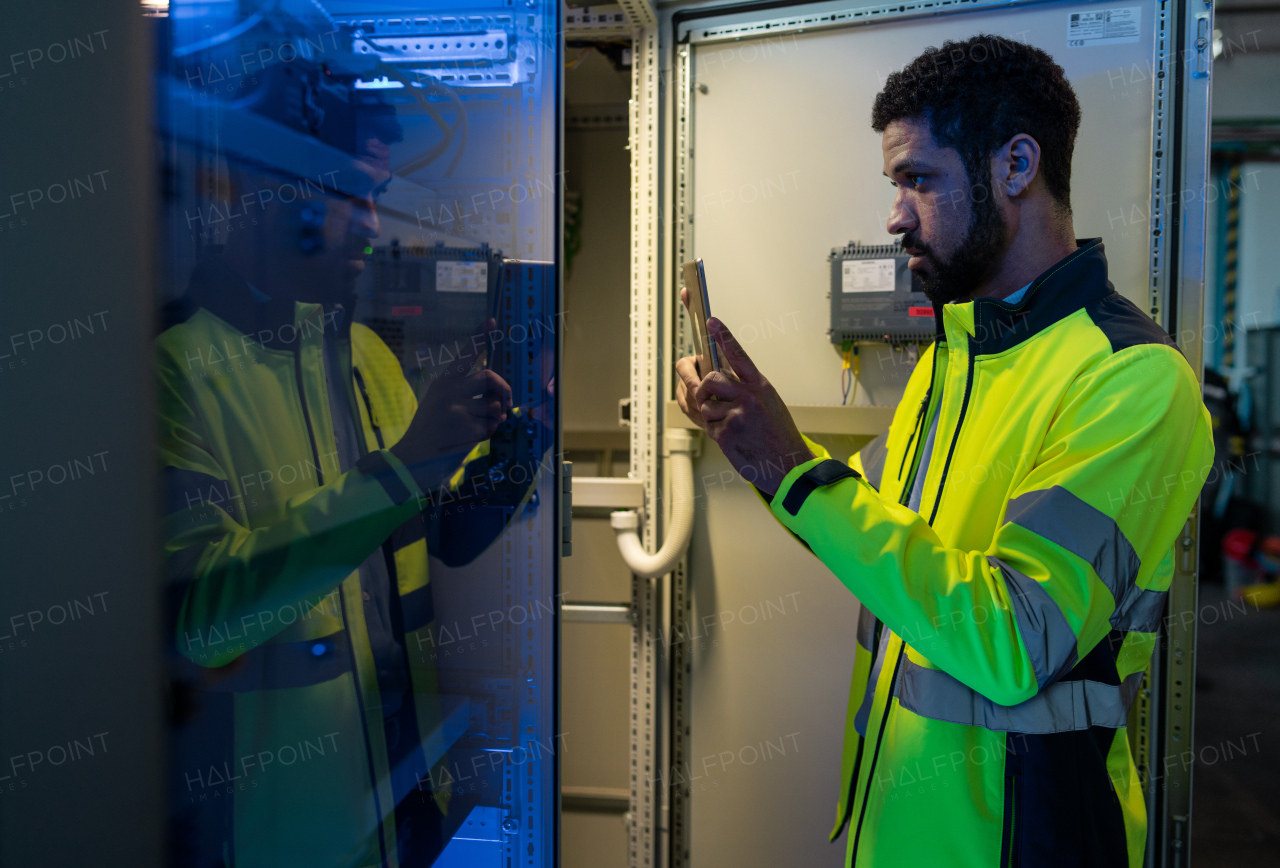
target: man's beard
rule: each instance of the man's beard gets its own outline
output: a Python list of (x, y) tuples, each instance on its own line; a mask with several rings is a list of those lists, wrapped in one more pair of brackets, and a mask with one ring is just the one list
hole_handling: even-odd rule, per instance
[(357, 283), (363, 271), (350, 268), (351, 261), (365, 259), (363, 243), (350, 242), (340, 251), (324, 251), (315, 255), (322, 258), (317, 264), (319, 274), (311, 273), (305, 278), (299, 278), (293, 297), (298, 301), (321, 304), (327, 306), (336, 303), (346, 303), (356, 292)]
[(972, 190), (982, 190), (988, 194), (981, 202), (973, 198), (969, 225), (964, 237), (948, 261), (943, 262), (936, 256), (931, 248), (909, 232), (904, 234), (902, 240), (904, 247), (921, 250), (929, 266), (929, 272), (918, 274), (922, 290), (934, 304), (946, 304), (969, 298), (1004, 251), (1007, 226), (1002, 213), (993, 200), (989, 185), (975, 185)]

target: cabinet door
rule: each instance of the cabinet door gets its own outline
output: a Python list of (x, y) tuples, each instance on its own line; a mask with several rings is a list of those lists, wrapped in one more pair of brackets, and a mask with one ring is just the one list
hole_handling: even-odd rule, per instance
[(176, 704), (170, 734), (169, 824), (176, 865), (402, 866), (553, 865), (556, 851), (556, 616), (560, 543), (559, 407), (555, 389), (559, 340), (558, 8), (541, 0), (521, 4), (242, 0), (236, 4), (174, 0), (154, 15), (155, 149), (163, 179), (159, 212), (162, 315), (154, 341), (159, 377), (159, 453), (166, 494), (162, 536), (167, 593), (165, 639)]
[[(689, 5), (674, 12), (671, 185), (673, 224), (672, 286), (680, 286), (679, 262), (705, 258), (716, 306), (778, 391), (794, 403), (837, 405), (846, 400), (839, 343), (832, 344), (832, 251), (856, 240), (870, 246), (893, 241), (886, 228), (896, 191), (881, 175), (881, 141), (870, 125), (872, 102), (891, 72), (901, 69), (926, 48), (984, 33), (1037, 45), (1062, 65), (1084, 114), (1074, 150), (1071, 202), (1078, 237), (1103, 237), (1113, 286), (1179, 339), (1192, 366), (1199, 370), (1209, 63), (1212, 11), (1200, 4), (976, 3), (781, 3), (756, 8)], [(723, 622), (723, 612), (740, 614), (706, 646), (692, 646), (692, 666), (674, 670), (672, 694), (689, 696), (687, 718), (673, 725), (692, 734), (670, 763), (677, 770), (703, 756), (737, 756), (796, 734), (798, 748), (767, 762), (724, 764), (717, 777), (671, 788), (673, 853), (690, 852), (689, 861), (839, 863), (846, 851), (825, 843), (837, 795), (857, 603), (815, 559), (805, 560), (785, 545), (749, 485), (717, 486), (707, 513), (706, 552), (690, 554), (688, 610), (672, 612), (673, 623)], [(1158, 709), (1159, 684), (1187, 684), (1193, 636), (1171, 618), (1168, 658), (1157, 661), (1135, 718), (1135, 757), (1145, 781), (1188, 732), (1190, 706), (1182, 698)], [(901, 336), (896, 343), (861, 346), (861, 372), (846, 431), (898, 402), (917, 355)], [(1147, 790), (1154, 852), (1185, 838), (1187, 775)], [(695, 479), (732, 479), (733, 473), (715, 449), (699, 457)], [(843, 459), (868, 442), (825, 430), (808, 431)], [(1177, 574), (1170, 612), (1193, 610), (1194, 575)], [(790, 601), (794, 615), (743, 624), (742, 613)], [(689, 328), (677, 320), (675, 355), (689, 355)], [(776, 823), (779, 804), (794, 822)], [(774, 685), (762, 703), (759, 684)], [(741, 833), (769, 827), (769, 836)]]

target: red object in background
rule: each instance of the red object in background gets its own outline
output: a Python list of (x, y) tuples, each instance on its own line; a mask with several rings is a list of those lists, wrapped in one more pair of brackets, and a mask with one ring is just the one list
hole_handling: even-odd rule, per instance
[(934, 312), (931, 307), (919, 306), (910, 306), (908, 309), (908, 315), (913, 317), (920, 316), (933, 316)]
[(1222, 545), (1223, 554), (1230, 559), (1239, 563), (1248, 563), (1252, 560), (1251, 554), (1256, 538), (1256, 532), (1245, 528), (1236, 528), (1229, 531), (1224, 535)]
[(1252, 576), (1253, 580), (1259, 582), (1270, 581), (1273, 576), (1280, 572), (1280, 537), (1271, 535), (1265, 537), (1258, 544), (1256, 531), (1244, 528), (1236, 528), (1229, 531), (1224, 535), (1222, 545), (1223, 555), (1240, 570)]

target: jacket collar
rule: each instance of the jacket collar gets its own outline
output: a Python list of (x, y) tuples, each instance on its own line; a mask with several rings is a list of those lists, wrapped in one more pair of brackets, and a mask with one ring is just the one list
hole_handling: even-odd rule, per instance
[(1033, 337), (1088, 304), (1115, 292), (1108, 278), (1104, 245), (1100, 238), (1077, 240), (1078, 248), (1048, 269), (1033, 282), (1019, 303), (1012, 305), (998, 299), (982, 298), (967, 302), (934, 306), (939, 340), (946, 340), (946, 325), (950, 323), (954, 334), (960, 329), (970, 336), (973, 354), (989, 355), (1003, 352)]
[[(216, 255), (202, 257), (193, 270), (186, 293), (166, 310), (166, 327), (185, 320), (202, 308), (269, 349), (292, 351), (298, 347), (299, 326), (305, 320), (317, 319), (325, 331), (346, 337), (350, 330), (350, 316), (335, 311), (334, 306), (323, 307), (319, 304), (268, 297), (257, 291)], [(355, 300), (354, 293), (345, 305), (345, 312), (353, 310)], [(306, 328), (308, 334), (314, 333), (314, 328)]]

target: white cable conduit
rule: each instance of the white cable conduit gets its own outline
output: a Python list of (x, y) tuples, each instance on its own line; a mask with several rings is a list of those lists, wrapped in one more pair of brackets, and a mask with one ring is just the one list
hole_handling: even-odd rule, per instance
[(686, 550), (691, 539), (694, 520), (694, 489), (692, 459), (696, 446), (697, 432), (684, 429), (673, 429), (665, 432), (671, 472), (672, 508), (665, 539), (658, 552), (651, 554), (646, 552), (638, 534), (641, 519), (636, 511), (616, 511), (611, 514), (611, 525), (614, 529), (621, 556), (634, 574), (646, 578), (657, 578), (671, 572)]

